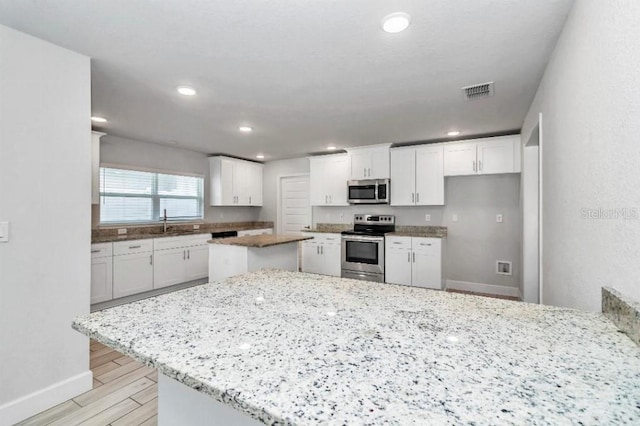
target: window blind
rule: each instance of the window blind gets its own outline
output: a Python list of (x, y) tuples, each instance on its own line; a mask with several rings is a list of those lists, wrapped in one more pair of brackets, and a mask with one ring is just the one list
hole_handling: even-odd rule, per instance
[(100, 171), (100, 223), (116, 223), (149, 222), (162, 220), (165, 208), (168, 218), (172, 220), (194, 220), (203, 218), (204, 199), (203, 194), (204, 179), (200, 177), (103, 167)]

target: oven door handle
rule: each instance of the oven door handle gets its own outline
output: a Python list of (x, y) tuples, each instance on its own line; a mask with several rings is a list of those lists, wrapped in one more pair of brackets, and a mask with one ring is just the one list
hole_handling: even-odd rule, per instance
[(374, 242), (384, 242), (384, 237), (364, 236), (350, 235), (348, 236), (342, 236), (342, 240), (345, 241), (355, 241)]

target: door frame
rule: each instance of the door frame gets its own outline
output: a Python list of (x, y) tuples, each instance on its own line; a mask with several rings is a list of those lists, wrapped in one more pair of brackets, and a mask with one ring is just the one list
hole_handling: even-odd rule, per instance
[[(280, 233), (282, 229), (282, 186), (283, 180), (287, 178), (302, 177), (309, 177), (311, 173), (293, 173), (291, 174), (277, 175), (277, 189), (276, 212), (276, 233)], [(309, 226), (311, 226), (313, 222), (311, 203), (310, 203), (308, 208), (309, 210)]]

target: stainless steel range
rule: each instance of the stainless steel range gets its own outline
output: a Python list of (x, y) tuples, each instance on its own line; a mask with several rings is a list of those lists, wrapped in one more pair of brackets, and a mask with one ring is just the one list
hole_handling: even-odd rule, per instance
[(375, 215), (355, 214), (354, 219), (354, 230), (342, 232), (342, 264), (341, 277), (380, 282), (384, 282), (385, 251), (384, 242), (386, 233), (395, 231), (395, 215)]

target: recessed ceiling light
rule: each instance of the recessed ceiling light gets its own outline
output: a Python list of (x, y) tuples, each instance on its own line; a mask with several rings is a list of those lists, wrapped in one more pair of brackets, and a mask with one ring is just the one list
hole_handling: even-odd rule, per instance
[(409, 26), (410, 22), (410, 15), (406, 13), (402, 12), (398, 12), (387, 15), (382, 21), (382, 27), (385, 32), (392, 33), (397, 33), (405, 30)]
[(330, 145), (332, 146), (329, 146), (325, 149), (332, 151), (332, 150), (336, 150), (337, 148), (336, 146)]
[(92, 116), (91, 119), (93, 122), (100, 123), (105, 123), (108, 121), (105, 118), (96, 116)]
[(449, 136), (457, 136), (461, 133), (458, 131), (451, 131), (446, 134)]
[(246, 133), (249, 133), (253, 131), (252, 127), (248, 126), (240, 126), (239, 129), (239, 131)]
[(195, 89), (191, 87), (185, 86), (179, 86), (178, 88), (177, 86), (177, 91), (181, 94), (185, 96), (193, 96), (197, 93)]
[(256, 158), (259, 159), (263, 159), (266, 157), (264, 156), (265, 155), (260, 154), (256, 155)]

